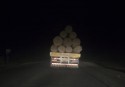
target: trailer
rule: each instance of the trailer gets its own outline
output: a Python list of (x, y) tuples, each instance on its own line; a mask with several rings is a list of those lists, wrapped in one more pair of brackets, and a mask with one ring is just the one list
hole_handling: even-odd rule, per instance
[(81, 56), (81, 54), (75, 53), (64, 53), (54, 52), (50, 52), (51, 60), (50, 64), (52, 64), (49, 66), (54, 67), (64, 67), (77, 68), (79, 67), (79, 59)]
[(50, 48), (50, 55), (51, 59), (50, 66), (53, 67), (70, 67), (75, 68), (73, 67), (78, 68), (79, 66), (79, 59), (81, 56), (80, 52), (82, 51), (81, 41), (80, 38), (79, 39), (76, 33), (76, 32), (73, 31), (72, 26), (68, 25), (58, 34), (60, 35), (55, 36), (52, 41), (53, 41), (53, 42)]

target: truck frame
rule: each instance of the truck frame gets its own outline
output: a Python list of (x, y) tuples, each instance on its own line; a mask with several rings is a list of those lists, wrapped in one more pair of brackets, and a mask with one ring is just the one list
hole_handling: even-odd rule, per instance
[(50, 52), (51, 59), (50, 66), (53, 67), (67, 67), (78, 68), (79, 66), (79, 59), (81, 56), (81, 54), (77, 53), (64, 53), (54, 52)]

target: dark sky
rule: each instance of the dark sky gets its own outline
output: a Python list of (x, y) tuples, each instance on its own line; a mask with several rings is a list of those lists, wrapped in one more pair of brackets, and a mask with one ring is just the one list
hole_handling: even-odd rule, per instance
[(98, 50), (97, 52), (98, 52), (102, 51), (103, 53), (108, 51), (111, 52), (120, 53), (124, 54), (124, 47), (125, 49), (124, 43), (125, 45), (124, 38), (124, 14), (123, 7), (122, 3), (108, 2), (84, 2), (76, 1), (78, 2), (73, 1), (69, 1), (63, 2), (65, 1), (37, 2), (11, 2), (13, 1), (9, 2), (8, 1), (7, 8), (8, 6), (7, 13), (3, 18), (4, 28), (2, 28), (0, 33), (1, 41), (1, 48), (11, 47), (16, 49), (22, 47), (24, 48), (28, 46), (34, 46), (39, 45), (41, 44), (45, 49), (45, 46), (48, 46), (48, 49), (51, 43), (51, 39), (61, 31), (68, 24), (72, 25), (74, 29), (77, 33), (79, 37), (82, 41), (85, 49), (87, 49), (87, 52)]

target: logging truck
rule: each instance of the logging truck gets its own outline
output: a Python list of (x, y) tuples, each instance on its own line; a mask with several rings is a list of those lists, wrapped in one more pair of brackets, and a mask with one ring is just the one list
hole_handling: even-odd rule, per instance
[(79, 59), (81, 56), (80, 52), (82, 51), (82, 46), (80, 45), (81, 43), (80, 39), (78, 38), (76, 33), (72, 30), (72, 26), (68, 25), (69, 26), (66, 26), (64, 30), (60, 32), (60, 34), (53, 39), (53, 44), (51, 45), (50, 54), (51, 59), (50, 66), (53, 67), (73, 67), (78, 68), (79, 66)]

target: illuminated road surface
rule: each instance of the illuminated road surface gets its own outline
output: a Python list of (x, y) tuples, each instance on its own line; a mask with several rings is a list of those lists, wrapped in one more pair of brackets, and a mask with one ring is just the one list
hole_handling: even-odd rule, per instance
[(47, 62), (44, 62), (40, 63), (26, 64), (15, 67), (10, 68), (0, 71), (0, 87), (125, 87), (125, 74), (120, 72), (115, 71), (103, 68), (103, 67), (98, 66), (94, 64), (85, 62), (86, 63), (80, 63), (80, 68), (78, 69), (73, 69), (55, 68), (50, 68), (48, 63)]

